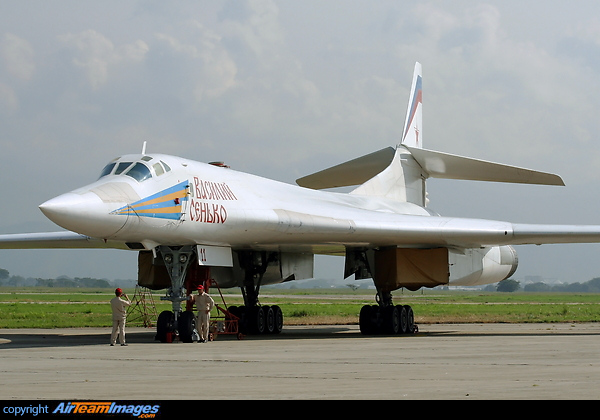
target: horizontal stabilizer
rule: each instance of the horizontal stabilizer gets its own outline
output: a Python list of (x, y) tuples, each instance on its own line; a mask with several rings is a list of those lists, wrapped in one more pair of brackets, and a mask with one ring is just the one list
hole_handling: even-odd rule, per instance
[(564, 186), (562, 178), (558, 175), (502, 164), (424, 149), (405, 146), (423, 169), (433, 178), (472, 180), (498, 182), (532, 184)]
[(298, 179), (296, 180), (297, 184), (303, 187), (320, 190), (321, 189), (360, 185), (378, 174), (388, 167), (394, 158), (395, 148), (389, 147), (338, 165)]

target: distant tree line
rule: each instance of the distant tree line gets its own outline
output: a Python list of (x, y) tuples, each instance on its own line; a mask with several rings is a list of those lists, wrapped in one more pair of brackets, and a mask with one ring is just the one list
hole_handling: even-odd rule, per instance
[[(583, 283), (576, 282), (572, 283), (566, 283), (554, 285), (549, 285), (543, 282), (530, 283), (523, 286), (522, 290), (526, 292), (554, 292), (589, 293), (600, 293), (600, 276), (599, 278), (595, 278)], [(502, 292), (513, 292), (521, 290), (520, 282), (512, 279), (507, 279), (498, 283), (496, 286), (490, 285), (491, 288), (487, 288), (486, 290), (491, 290), (495, 287), (495, 291)]]
[[(113, 288), (115, 282), (119, 284), (119, 287), (132, 287), (136, 285), (136, 280), (117, 280), (113, 282), (105, 279), (89, 278), (71, 278), (64, 276), (59, 277), (55, 279), (27, 278), (19, 276), (10, 276), (10, 272), (0, 267), (0, 287), (4, 286), (19, 287), (59, 287), (82, 288)], [(507, 279), (495, 284), (488, 285), (484, 290), (488, 291), (507, 292), (515, 292), (521, 290), (528, 292), (552, 292), (593, 293), (600, 293), (600, 276), (583, 283), (576, 282), (553, 285), (549, 285), (543, 282), (529, 283), (522, 287), (519, 281), (511, 279)], [(331, 287), (331, 281), (327, 281), (315, 279), (304, 283), (303, 287), (310, 288)], [(361, 282), (360, 285), (348, 284), (339, 287), (349, 287), (353, 289), (362, 288), (368, 288), (369, 282)], [(296, 288), (296, 284), (291, 287)]]
[(64, 276), (54, 279), (30, 278), (25, 278), (21, 276), (10, 276), (10, 273), (6, 270), (0, 268), (0, 286), (23, 287), (58, 287), (81, 288), (110, 288), (114, 286), (107, 279), (88, 278), (71, 278)]

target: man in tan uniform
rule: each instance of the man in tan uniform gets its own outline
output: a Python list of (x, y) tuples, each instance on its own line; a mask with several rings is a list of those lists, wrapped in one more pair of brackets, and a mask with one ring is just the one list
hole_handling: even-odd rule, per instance
[(125, 327), (127, 308), (132, 304), (126, 294), (123, 293), (121, 288), (117, 288), (115, 291), (115, 297), (110, 301), (112, 312), (112, 319), (113, 325), (111, 337), (111, 346), (115, 346), (117, 335), (119, 335), (119, 339), (121, 346), (126, 346), (125, 337)]
[(198, 311), (197, 320), (197, 326), (200, 336), (200, 341), (198, 342), (204, 343), (208, 341), (208, 337), (210, 318), (210, 312), (215, 304), (211, 296), (205, 292), (203, 286), (198, 286), (198, 295), (194, 295), (190, 296), (190, 300), (195, 304)]

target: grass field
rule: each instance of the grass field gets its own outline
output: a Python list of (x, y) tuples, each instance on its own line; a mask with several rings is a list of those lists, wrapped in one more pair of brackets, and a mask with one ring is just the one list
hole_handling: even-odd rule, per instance
[[(394, 292), (394, 303), (399, 304), (409, 304), (414, 308), (416, 324), (441, 323), (559, 323), (600, 322), (600, 294), (585, 293), (579, 294), (539, 293), (501, 293), (425, 290), (416, 292)], [(0, 291), (0, 328), (35, 328), (110, 327), (111, 317), (109, 301), (114, 295), (110, 289), (11, 288), (3, 287)], [(277, 304), (283, 309), (286, 325), (349, 324), (357, 324), (361, 306), (375, 304), (374, 291), (341, 289), (281, 290), (262, 289), (260, 302), (264, 305)], [(148, 311), (155, 310), (157, 314), (172, 307), (169, 302), (160, 301), (161, 292), (155, 292), (146, 299)], [(242, 305), (242, 299), (238, 289), (222, 294), (227, 305)], [(142, 308), (139, 304), (131, 315), (128, 325), (133, 326), (139, 321), (142, 326), (141, 315)], [(217, 290), (211, 293), (217, 304), (225, 306)], [(132, 299), (135, 293), (134, 289), (125, 291)]]

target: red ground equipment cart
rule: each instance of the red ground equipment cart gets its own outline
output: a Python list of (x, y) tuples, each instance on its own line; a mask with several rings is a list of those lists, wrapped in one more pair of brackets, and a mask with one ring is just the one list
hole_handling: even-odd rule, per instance
[(219, 304), (214, 304), (218, 312), (218, 315), (213, 317), (211, 315), (209, 330), (209, 340), (213, 341), (217, 335), (223, 334), (230, 335), (236, 335), (238, 340), (243, 338), (244, 336), (240, 331), (239, 326), (240, 318), (229, 311), (221, 290), (215, 280), (210, 281), (211, 286), (216, 286), (222, 301), (222, 306)]

